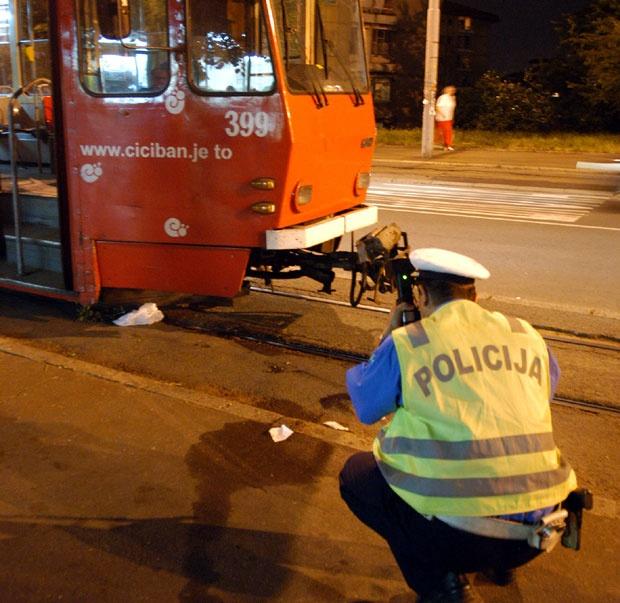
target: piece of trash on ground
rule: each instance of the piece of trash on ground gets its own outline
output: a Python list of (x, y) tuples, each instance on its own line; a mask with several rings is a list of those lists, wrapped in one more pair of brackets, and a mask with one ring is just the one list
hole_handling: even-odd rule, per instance
[(294, 432), (286, 425), (283, 424), (279, 427), (274, 427), (269, 429), (269, 433), (271, 436), (274, 442), (278, 443), (283, 441), (289, 438)]
[(335, 421), (325, 421), (323, 424), (333, 429), (341, 431), (350, 431), (348, 427), (346, 427)]
[(128, 326), (149, 325), (161, 321), (164, 317), (163, 313), (160, 311), (155, 303), (145, 303), (136, 310), (134, 310), (114, 320), (113, 323), (118, 326)]

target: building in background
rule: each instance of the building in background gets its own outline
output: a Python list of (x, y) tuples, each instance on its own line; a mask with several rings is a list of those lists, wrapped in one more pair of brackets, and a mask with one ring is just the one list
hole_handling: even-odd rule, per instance
[(397, 2), (393, 0), (361, 0), (367, 53), (367, 61), (370, 74), (373, 97), (376, 105), (385, 104), (391, 101), (392, 83), (398, 68), (397, 64), (393, 62), (391, 49), (393, 36), (399, 16), (396, 6)]
[(440, 48), (440, 82), (462, 87), (473, 85), (482, 74), (489, 69), (489, 49), (491, 29), (493, 24), (499, 22), (499, 17), (493, 14), (471, 8), (447, 0), (442, 3), (441, 33)]
[[(441, 31), (438, 85), (442, 86), (450, 84), (459, 87), (472, 85), (489, 68), (489, 44), (491, 27), (500, 20), (496, 15), (464, 6), (449, 0), (444, 0), (441, 4)], [(380, 115), (392, 101), (393, 83), (402, 67), (395, 62), (393, 49), (394, 39), (400, 25), (403, 4), (412, 15), (419, 13), (424, 22), (428, 3), (424, 0), (361, 0), (367, 46), (367, 57), (374, 99)], [(423, 54), (425, 45), (422, 43), (418, 45)], [(421, 28), (421, 35), (425, 35), (425, 29)]]

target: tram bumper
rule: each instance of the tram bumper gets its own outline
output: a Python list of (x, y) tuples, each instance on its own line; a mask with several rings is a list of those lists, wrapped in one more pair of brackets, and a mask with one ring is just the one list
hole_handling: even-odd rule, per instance
[(352, 232), (358, 229), (373, 226), (378, 221), (378, 207), (362, 205), (341, 213), (335, 216), (301, 224), (288, 228), (270, 230), (266, 231), (266, 250), (281, 250), (306, 249)]

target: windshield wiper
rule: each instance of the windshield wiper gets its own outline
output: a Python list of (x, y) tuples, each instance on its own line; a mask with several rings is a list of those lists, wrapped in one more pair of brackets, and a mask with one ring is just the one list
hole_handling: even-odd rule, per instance
[(325, 30), (322, 17), (322, 14), (319, 1), (315, 4), (316, 8), (316, 13), (319, 29), (322, 50), (323, 62), (325, 74), (325, 79), (329, 79), (329, 71), (327, 49), (327, 44), (326, 46), (327, 39), (325, 35)]
[[(320, 77), (316, 73), (314, 69), (312, 69), (311, 82), (318, 101), (317, 104), (319, 108), (329, 105), (328, 98), (322, 85)], [(319, 90), (322, 97), (322, 102), (319, 94)]]

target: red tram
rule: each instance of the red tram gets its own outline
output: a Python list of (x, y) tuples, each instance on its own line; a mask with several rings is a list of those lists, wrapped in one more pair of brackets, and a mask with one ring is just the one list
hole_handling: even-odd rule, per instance
[(330, 265), (322, 260), (341, 236), (376, 223), (376, 208), (364, 205), (376, 130), (366, 68), (359, 0), (0, 0), (0, 281), (0, 286), (91, 304), (111, 289), (139, 289), (234, 297), (248, 274), (282, 277), (305, 274), (327, 282)]

